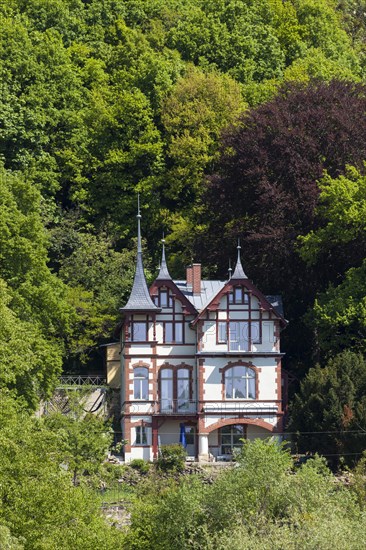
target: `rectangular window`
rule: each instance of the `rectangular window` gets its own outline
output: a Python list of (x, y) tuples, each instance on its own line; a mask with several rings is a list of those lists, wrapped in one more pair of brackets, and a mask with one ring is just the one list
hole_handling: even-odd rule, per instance
[(138, 426), (134, 429), (136, 430), (135, 434), (136, 433), (135, 445), (147, 445), (147, 430), (145, 426)]
[(248, 326), (248, 322), (243, 322), (231, 321), (229, 324), (229, 333), (230, 351), (249, 351)]
[(245, 290), (245, 288), (239, 286), (234, 288), (232, 292), (228, 294), (229, 304), (248, 304), (249, 302), (249, 297)]
[(253, 344), (260, 344), (261, 342), (260, 325), (260, 321), (251, 321), (251, 340)]
[(164, 343), (183, 343), (183, 323), (181, 322), (165, 322), (164, 326), (165, 328), (164, 339)]
[(242, 303), (243, 293), (243, 289), (240, 287), (235, 287), (234, 292), (234, 300), (236, 304), (238, 304)]
[(173, 343), (173, 323), (169, 322), (166, 322), (165, 325), (165, 343)]
[(146, 342), (147, 340), (147, 323), (145, 322), (133, 322), (132, 327), (132, 341), (137, 342)]
[(227, 343), (227, 325), (226, 321), (219, 321), (218, 324), (218, 343)]
[(167, 291), (160, 291), (160, 305), (163, 309), (164, 308), (168, 307), (168, 295)]
[(183, 323), (181, 322), (176, 322), (174, 327), (175, 329), (175, 342), (178, 343), (183, 343)]

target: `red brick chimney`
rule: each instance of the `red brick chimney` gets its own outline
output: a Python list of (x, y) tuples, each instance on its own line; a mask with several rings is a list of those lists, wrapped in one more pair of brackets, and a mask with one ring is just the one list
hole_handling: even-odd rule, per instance
[(193, 294), (200, 294), (201, 292), (201, 264), (192, 264), (192, 288)]
[(193, 270), (192, 265), (190, 265), (186, 267), (186, 282), (187, 286), (192, 286), (193, 282)]

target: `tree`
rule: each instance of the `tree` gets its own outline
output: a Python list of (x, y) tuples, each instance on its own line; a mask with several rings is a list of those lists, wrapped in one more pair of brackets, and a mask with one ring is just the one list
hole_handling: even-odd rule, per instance
[(41, 218), (41, 197), (39, 192), (28, 182), (18, 175), (14, 175), (1, 168), (0, 187), (0, 306), (3, 322), (0, 328), (0, 354), (1, 368), (0, 385), (14, 388), (28, 400), (29, 405), (34, 407), (39, 397), (49, 395), (60, 373), (63, 349), (63, 340), (68, 333), (73, 312), (65, 300), (65, 287), (49, 269), (47, 265), (47, 244), (46, 235)]
[(235, 550), (257, 549), (303, 548), (310, 550), (314, 548), (345, 547), (358, 550), (361, 537), (365, 536), (366, 528), (363, 510), (356, 502), (349, 488), (335, 482), (323, 459), (316, 457), (295, 470), (290, 453), (275, 441), (246, 441), (235, 468), (223, 468), (208, 485), (192, 475), (174, 483), (157, 478), (137, 489), (140, 497), (132, 507), (131, 524), (126, 541), (126, 549), (151, 548), (158, 546), (164, 550), (192, 548), (198, 550), (205, 547), (209, 550), (231, 548)]
[(338, 464), (342, 455), (347, 463), (354, 463), (361, 455), (366, 446), (366, 362), (362, 355), (346, 350), (330, 359), (324, 367), (318, 365), (310, 370), (302, 382), (299, 393), (295, 396), (290, 413), (289, 431), (298, 433), (296, 439), (299, 452), (317, 452), (326, 456), (332, 464)]
[(90, 475), (98, 471), (103, 461), (106, 457), (113, 438), (110, 426), (99, 415), (88, 412), (83, 408), (87, 406), (88, 396), (88, 391), (83, 392), (79, 390), (64, 396), (67, 406), (67, 414), (53, 413), (44, 417), (44, 423), (47, 428), (58, 437), (59, 446), (58, 451), (59, 460), (67, 467), (71, 474), (74, 486), (79, 485), (83, 475)]
[[(37, 418), (24, 409), (20, 400), (15, 401), (7, 392), (1, 390), (0, 420), (0, 443), (1, 447), (0, 464), (0, 525), (6, 525), (10, 532), (12, 542), (17, 550), (16, 539), (27, 549), (40, 548), (60, 548), (60, 543), (65, 550), (83, 550), (97, 547), (106, 550), (116, 547), (123, 547), (124, 537), (122, 532), (110, 526), (102, 516), (100, 508), (100, 501), (93, 490), (84, 485), (76, 487), (72, 485), (72, 472), (65, 469), (65, 461), (64, 447), (67, 442), (64, 432), (50, 429), (45, 421)], [(93, 427), (89, 432), (90, 424), (81, 422), (85, 440), (97, 438)], [(0, 530), (0, 541), (4, 533)]]
[(301, 255), (308, 265), (323, 264), (332, 272), (338, 273), (337, 280), (317, 296), (313, 310), (308, 316), (309, 322), (315, 326), (319, 351), (326, 354), (338, 352), (345, 348), (365, 351), (366, 331), (366, 315), (365, 311), (366, 291), (365, 279), (366, 259), (365, 223), (366, 203), (366, 177), (353, 167), (348, 167), (345, 174), (333, 179), (328, 174), (319, 181), (320, 193), (317, 210), (321, 223), (318, 228), (299, 238)]
[[(265, 291), (282, 293), (286, 307), (286, 316), (291, 322), (285, 336), (289, 359), (299, 353), (297, 331), (304, 331), (303, 324), (299, 326), (298, 321), (312, 303), (316, 293), (337, 277), (338, 270), (334, 271), (327, 265), (306, 266), (297, 251), (297, 237), (317, 227), (319, 220), (316, 210), (319, 198), (318, 181), (326, 170), (331, 178), (344, 173), (349, 162), (360, 168), (366, 155), (366, 126), (358, 124), (366, 109), (365, 89), (363, 85), (331, 80), (331, 83), (287, 84), (274, 99), (243, 116), (240, 125), (223, 138), (222, 155), (218, 173), (212, 177), (206, 194), (207, 206), (203, 217), (211, 220), (207, 230), (197, 245), (197, 250), (208, 263), (218, 263), (220, 272), (225, 273), (229, 259), (216, 251), (226, 251), (241, 235), (247, 272)], [(305, 347), (299, 351), (302, 358), (311, 352), (311, 332), (303, 340)], [(295, 340), (297, 349), (289, 348)]]

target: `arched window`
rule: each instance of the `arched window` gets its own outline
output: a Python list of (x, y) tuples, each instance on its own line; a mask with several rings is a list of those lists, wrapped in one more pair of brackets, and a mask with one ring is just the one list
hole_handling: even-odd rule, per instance
[(144, 400), (148, 400), (148, 368), (142, 367), (134, 367), (134, 399)]
[(254, 370), (248, 367), (242, 366), (235, 366), (225, 371), (225, 397), (228, 399), (255, 399), (256, 374)]

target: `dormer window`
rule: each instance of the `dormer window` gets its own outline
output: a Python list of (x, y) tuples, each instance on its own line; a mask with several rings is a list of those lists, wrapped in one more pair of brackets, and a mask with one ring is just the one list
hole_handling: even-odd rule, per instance
[(168, 292), (165, 290), (161, 290), (160, 293), (160, 305), (163, 309), (164, 308), (168, 307)]
[(173, 308), (173, 297), (172, 297), (167, 289), (160, 289), (158, 295), (153, 298), (154, 302), (158, 307), (165, 308)]
[(245, 288), (241, 286), (237, 286), (235, 287), (234, 287), (232, 292), (230, 292), (228, 296), (229, 298), (229, 303), (236, 304), (248, 304), (249, 302), (249, 298)]

